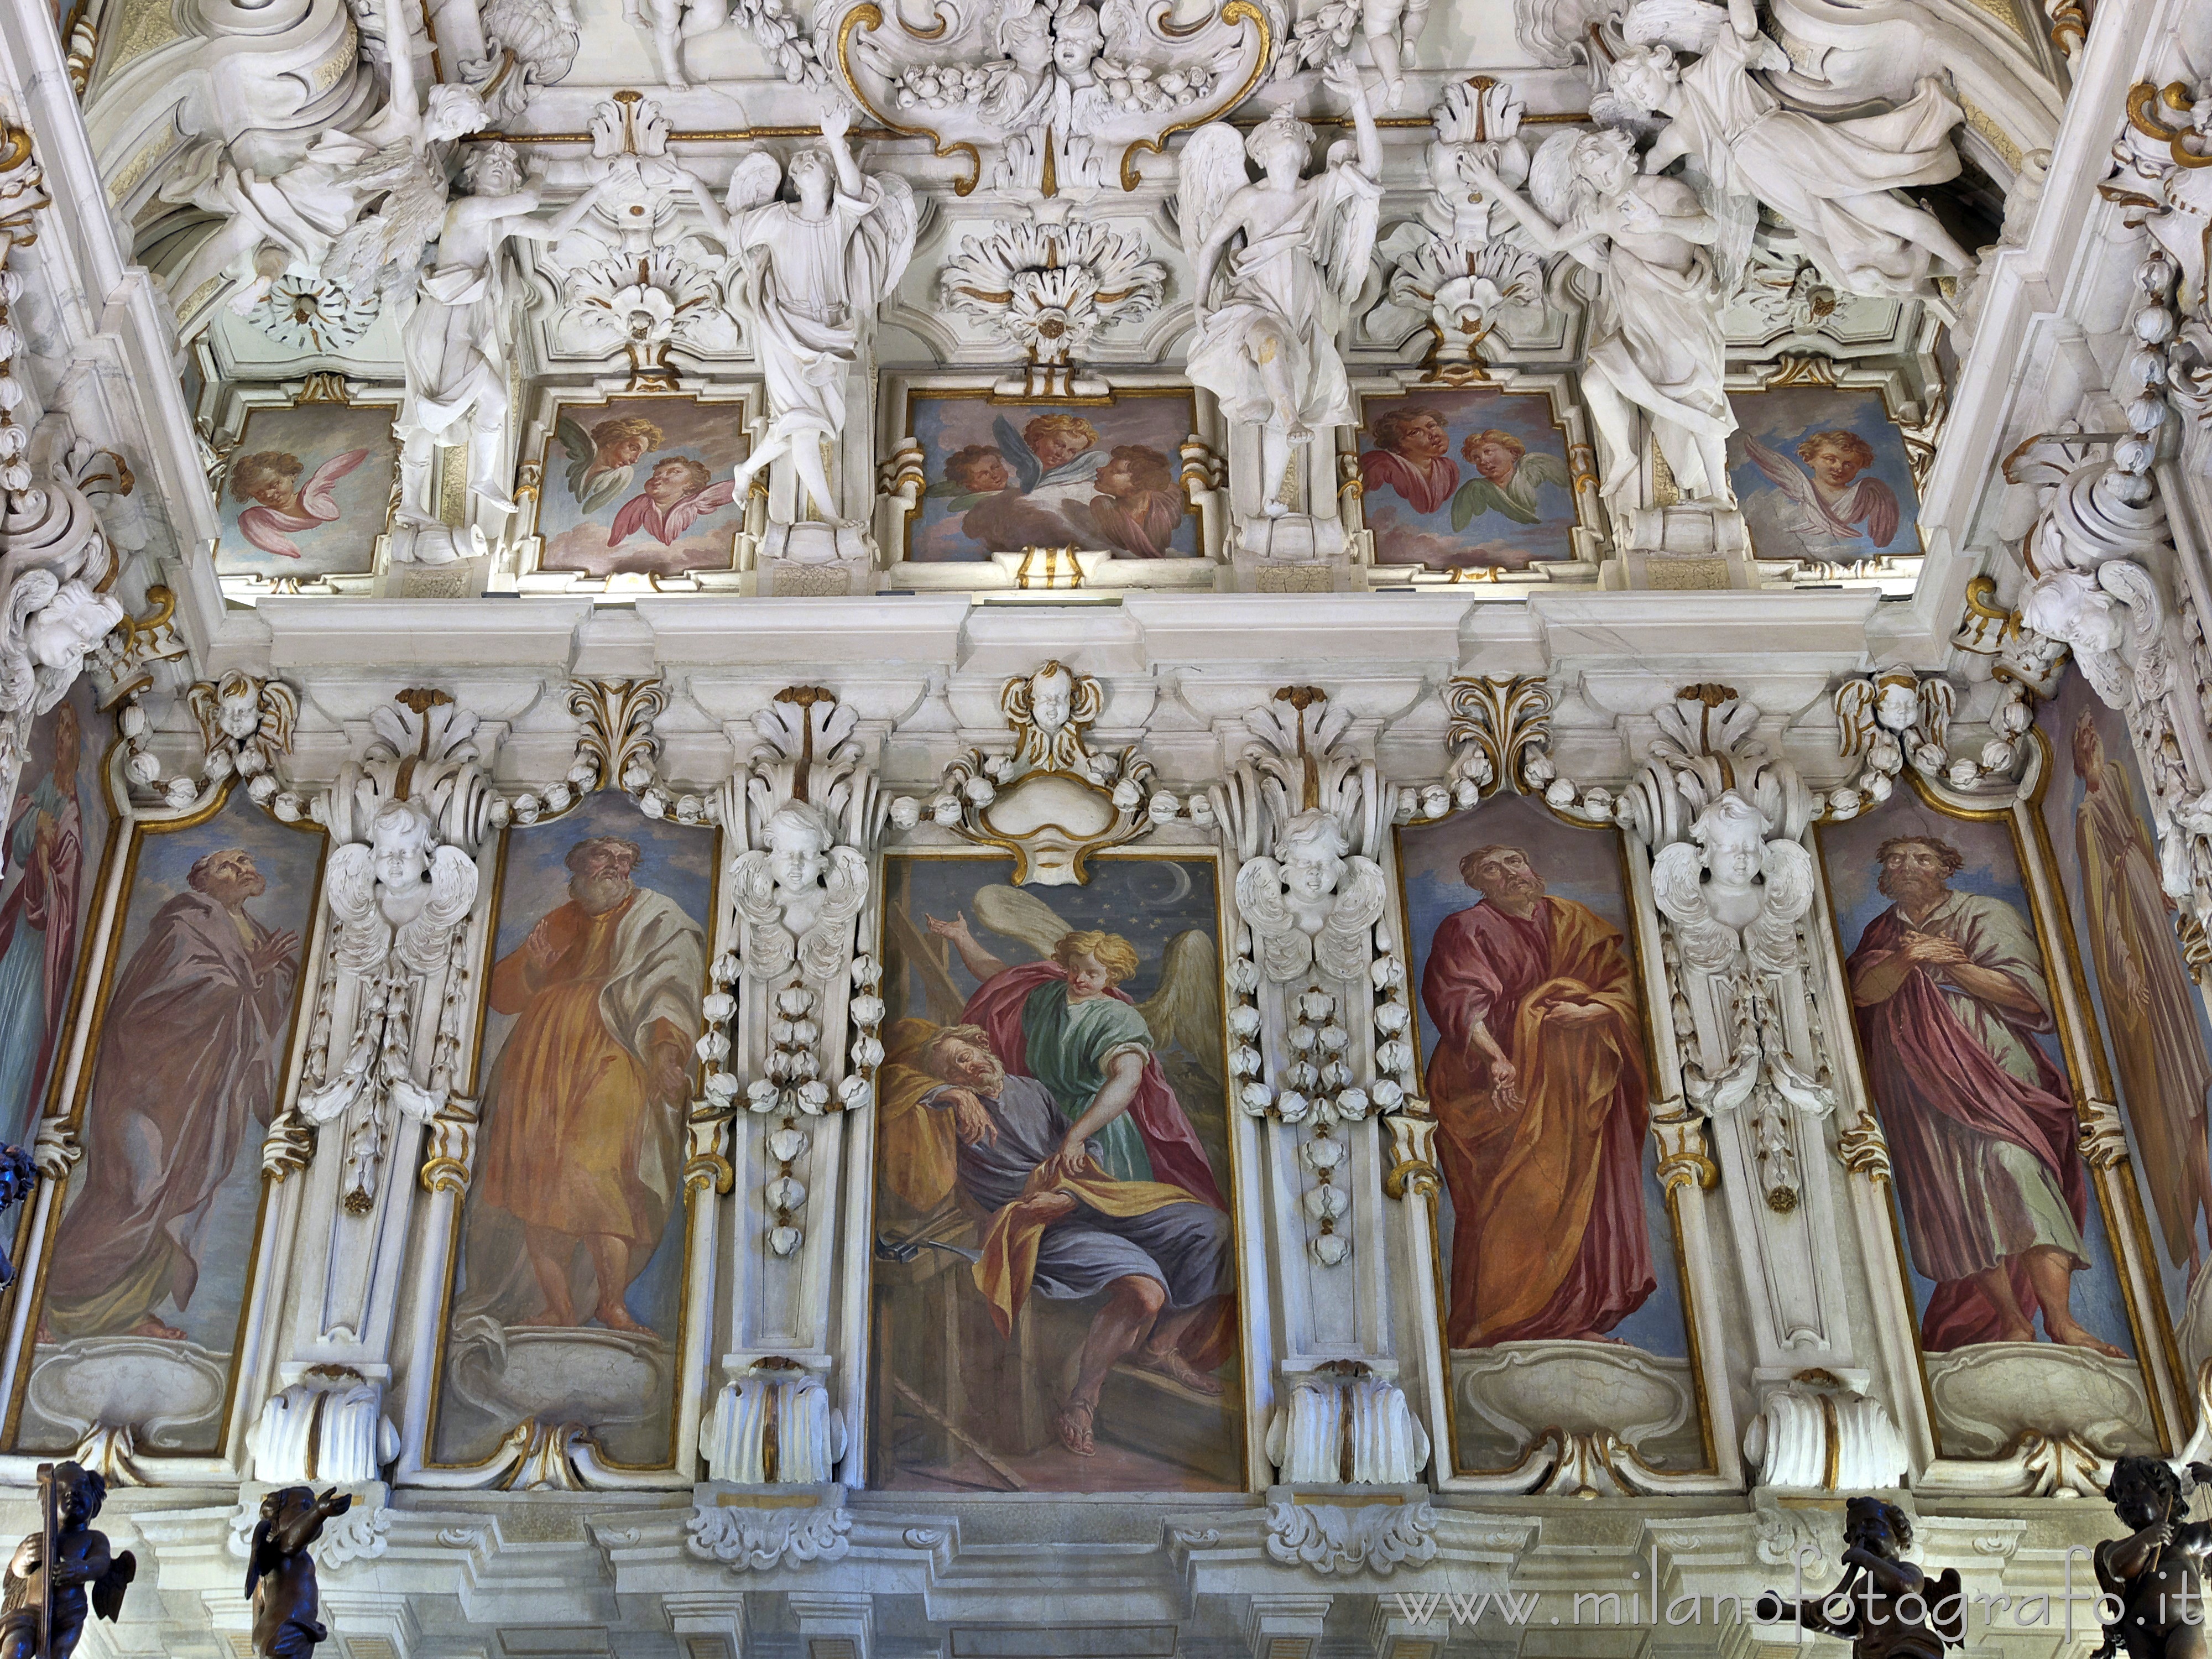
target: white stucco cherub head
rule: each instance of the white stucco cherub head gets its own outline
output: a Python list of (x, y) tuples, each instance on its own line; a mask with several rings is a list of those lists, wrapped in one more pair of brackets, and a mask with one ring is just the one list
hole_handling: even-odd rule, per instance
[(371, 866), (377, 885), (378, 907), (386, 921), (398, 927), (419, 916), (431, 896), (431, 860), (436, 837), (428, 812), (419, 802), (391, 799), (379, 806), (370, 823)]
[[(35, 602), (37, 589), (53, 580), (40, 572), (28, 572), (16, 580), (27, 585), (36, 606), (21, 611), (20, 644), (23, 663), (35, 688), (28, 698), (33, 714), (44, 714), (58, 703), (81, 672), (85, 658), (124, 617), (122, 605), (111, 596), (100, 592), (80, 577), (56, 583), (42, 602)], [(16, 593), (9, 592), (10, 610), (15, 609)], [(0, 650), (9, 642), (0, 637)]]
[(1293, 903), (1315, 903), (1333, 895), (1342, 876), (1350, 848), (1345, 832), (1334, 815), (1322, 809), (1310, 809), (1291, 817), (1277, 837), (1274, 853)]
[(776, 809), (762, 830), (770, 873), (780, 896), (786, 897), (816, 892), (822, 886), (828, 866), (828, 855), (836, 842), (835, 830), (825, 813), (812, 803), (791, 801)]
[(1032, 677), (1030, 683), (1031, 721), (1037, 730), (1048, 737), (1054, 736), (1067, 725), (1073, 712), (1074, 684), (1071, 672), (1055, 662)]
[(1918, 679), (1910, 672), (1891, 671), (1877, 678), (1875, 715), (1879, 725), (1890, 732), (1901, 733), (1911, 729), (1918, 721)]
[(1751, 893), (1757, 884), (1768, 826), (1763, 813), (1732, 790), (1705, 809), (1692, 826), (1691, 836), (1703, 848), (1713, 897), (1735, 896)]

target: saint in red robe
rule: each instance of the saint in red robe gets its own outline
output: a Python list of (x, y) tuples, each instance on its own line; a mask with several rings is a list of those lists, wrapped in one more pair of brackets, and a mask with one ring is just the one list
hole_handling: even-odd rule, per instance
[[(1869, 1085), (1888, 1137), (1898, 1195), (1915, 1267), (1936, 1285), (1923, 1318), (1923, 1347), (1936, 1352), (2004, 1338), (2005, 1319), (1971, 1277), (2002, 1263), (2022, 1312), (2033, 1322), (2041, 1306), (2022, 1258), (2042, 1245), (2064, 1251), (2076, 1272), (2088, 1266), (2080, 1231), (2086, 1219), (2086, 1182), (2075, 1147), (2077, 1124), (2063, 1078), (2029, 1034), (2055, 1029), (2033, 930), (2018, 911), (1993, 896), (1952, 891), (1922, 921), (1916, 930), (1957, 939), (1976, 968), (2002, 973), (2033, 994), (2045, 1011), (2033, 1021), (1981, 1000), (1915, 965), (1889, 997), (1856, 1008)], [(1893, 906), (1869, 922), (1845, 967), (1854, 985), (1903, 945), (1913, 930)]]
[[(1447, 918), (1437, 929), (1423, 977), (1422, 999), (1441, 1036), (1425, 1078), (1454, 1216), (1448, 1340), (1457, 1349), (1516, 1340), (1585, 1338), (1605, 1333), (1642, 1304), (1656, 1285), (1644, 1208), (1643, 1162), (1649, 1103), (1632, 975), (1619, 933), (1584, 906), (1547, 895), (1522, 919), (1486, 900)], [(1470, 1036), (1481, 1023), (1517, 1070), (1518, 1106), (1499, 1102), (1489, 1060)], [(1600, 1006), (1602, 1017), (1573, 1023), (1559, 1018), (1559, 1004)]]

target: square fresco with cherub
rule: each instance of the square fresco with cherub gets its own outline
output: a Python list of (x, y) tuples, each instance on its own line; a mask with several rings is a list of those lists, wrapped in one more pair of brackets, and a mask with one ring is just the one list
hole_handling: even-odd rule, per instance
[(1738, 428), (1727, 441), (1730, 476), (1756, 557), (1814, 565), (1853, 565), (1923, 552), (1917, 521), (1917, 496), (1901, 434), (1878, 389), (1796, 386), (1771, 392), (1731, 394)]
[(731, 568), (744, 508), (733, 474), (750, 450), (744, 410), (738, 404), (676, 393), (560, 404), (544, 449), (538, 525), (540, 571), (599, 577), (621, 574), (671, 575)]
[(1549, 397), (1492, 389), (1423, 390), (1364, 397), (1358, 456), (1365, 524), (1375, 538), (1377, 563), (1440, 568), (1525, 568), (1536, 562), (1571, 560), (1577, 517), (1565, 434), (1552, 416)]
[(315, 403), (302, 405), (249, 408), (218, 489), (221, 526), (215, 559), (218, 575), (307, 580), (374, 572), (375, 539), (384, 532), (399, 455), (390, 404)]
[(981, 397), (917, 394), (910, 400), (911, 430), (924, 452), (927, 488), (909, 530), (908, 559), (924, 562), (974, 561), (1033, 546), (1109, 550), (1116, 559), (1194, 558), (1200, 552), (1197, 520), (1179, 486), (1179, 448), (1195, 427), (1194, 396), (1185, 387), (1158, 394), (1122, 392), (1106, 404), (1013, 403)]

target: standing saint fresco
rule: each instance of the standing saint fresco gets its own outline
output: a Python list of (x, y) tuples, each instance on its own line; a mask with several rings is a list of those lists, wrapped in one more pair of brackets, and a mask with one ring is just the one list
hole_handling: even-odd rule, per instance
[(1644, 1208), (1643, 1160), (1649, 1102), (1632, 966), (1619, 932), (1584, 904), (1547, 893), (1545, 879), (1518, 846), (1477, 847), (1460, 861), (1461, 879), (1484, 896), (1437, 927), (1422, 981), (1422, 1000), (1440, 1036), (1425, 1077), (1454, 1215), (1447, 1334), (1452, 1348), (1482, 1347), (1512, 1340), (1599, 1338), (1644, 1303), (1656, 1285)]
[(495, 1012), (515, 1017), (487, 1089), (479, 1200), (514, 1218), (540, 1299), (538, 1310), (514, 1323), (574, 1328), (586, 1316), (574, 1287), (580, 1247), (588, 1259), (593, 1282), (589, 1316), (612, 1330), (648, 1334), (624, 1304), (628, 1291), (655, 1251), (678, 1195), (693, 1043), (700, 1032), (705, 944), (702, 930), (672, 899), (633, 878), (643, 850), (636, 842), (604, 835), (580, 840), (566, 854), (569, 899), (542, 917), (520, 944), (495, 963), (487, 994)]
[(275, 1111), (301, 956), (297, 934), (265, 927), (246, 907), (269, 889), (250, 852), (234, 846), (210, 852), (191, 865), (185, 890), (165, 902), (123, 969), (107, 1003), (85, 1117), (84, 1178), (54, 1238), (45, 1287), (44, 1334), (60, 1338), (127, 1334), (181, 1341), (186, 1334), (156, 1313), (166, 1297), (180, 1313), (188, 1307), (207, 1259), (203, 1237), (217, 1193), (242, 1153), (251, 1156)]
[(2212, 1158), (2208, 1158), (2207, 1090), (2212, 1087), (2212, 1066), (2201, 1036), (2197, 1001), (2176, 947), (2171, 917), (2175, 906), (2161, 888), (2158, 857), (2133, 803), (2127, 775), (2106, 756), (2094, 717), (2085, 708), (2075, 723), (2071, 738), (2072, 765), (2086, 792), (2075, 811), (2075, 833), (2087, 934), (2125, 1103), (2141, 1152), (2138, 1163), (2171, 1261), (2187, 1261), (2192, 1277), (2205, 1260), (2203, 1220), (2212, 1218)]
[(2071, 1276), (2090, 1267), (2083, 1237), (2087, 1198), (2066, 1079), (2033, 1038), (2057, 1029), (2041, 955), (2030, 919), (2002, 898), (1952, 888), (1965, 854), (1940, 836), (1894, 835), (1877, 848), (1878, 891), (1893, 902), (1867, 924), (1846, 964), (1871, 1086), (1890, 1139), (1899, 1198), (1915, 1267), (1936, 1285), (1923, 1316), (1923, 1346), (1935, 1352), (1987, 1341), (2034, 1341), (2039, 1311), (2049, 1340), (2120, 1357), (2073, 1316)]
[(6, 829), (6, 867), (11, 880), (0, 887), (0, 1137), (13, 1144), (28, 1141), (57, 1045), (76, 952), (85, 860), (84, 820), (77, 781), (82, 740), (76, 707), (65, 700), (52, 710), (43, 765), (26, 767)]

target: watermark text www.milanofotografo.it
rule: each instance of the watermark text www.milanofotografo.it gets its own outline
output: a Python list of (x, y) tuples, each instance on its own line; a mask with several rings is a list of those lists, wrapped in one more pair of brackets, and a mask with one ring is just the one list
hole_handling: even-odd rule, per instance
[[(1450, 1589), (1395, 1591), (1397, 1613), (1409, 1621), (1425, 1625), (1442, 1616), (1458, 1626), (1474, 1626), (1490, 1618), (1510, 1626), (1682, 1626), (1746, 1622), (1788, 1627), (1790, 1618), (1762, 1617), (1820, 1596), (1804, 1580), (1808, 1567), (1818, 1569), (1821, 1559), (1808, 1545), (1796, 1557), (1792, 1589), (1763, 1589), (1743, 1594), (1647, 1595), (1644, 1585), (1659, 1581), (1655, 1551), (1650, 1580), (1640, 1571), (1630, 1573), (1631, 1589), (1623, 1592), (1461, 1591)], [(2091, 1634), (2121, 1614), (2118, 1600), (2099, 1589), (2087, 1546), (2067, 1549), (2060, 1590), (2027, 1595), (1978, 1592), (1949, 1595), (1901, 1596), (1890, 1605), (1890, 1615), (1906, 1623), (1925, 1622), (1939, 1628), (1978, 1625), (1992, 1629), (2052, 1629)], [(1877, 1594), (1863, 1577), (1850, 1593), (1834, 1594), (1818, 1602), (1823, 1617), (1838, 1624), (1863, 1611), (1858, 1600)], [(2161, 1616), (2195, 1625), (2207, 1619), (2206, 1597), (2180, 1589)]]

